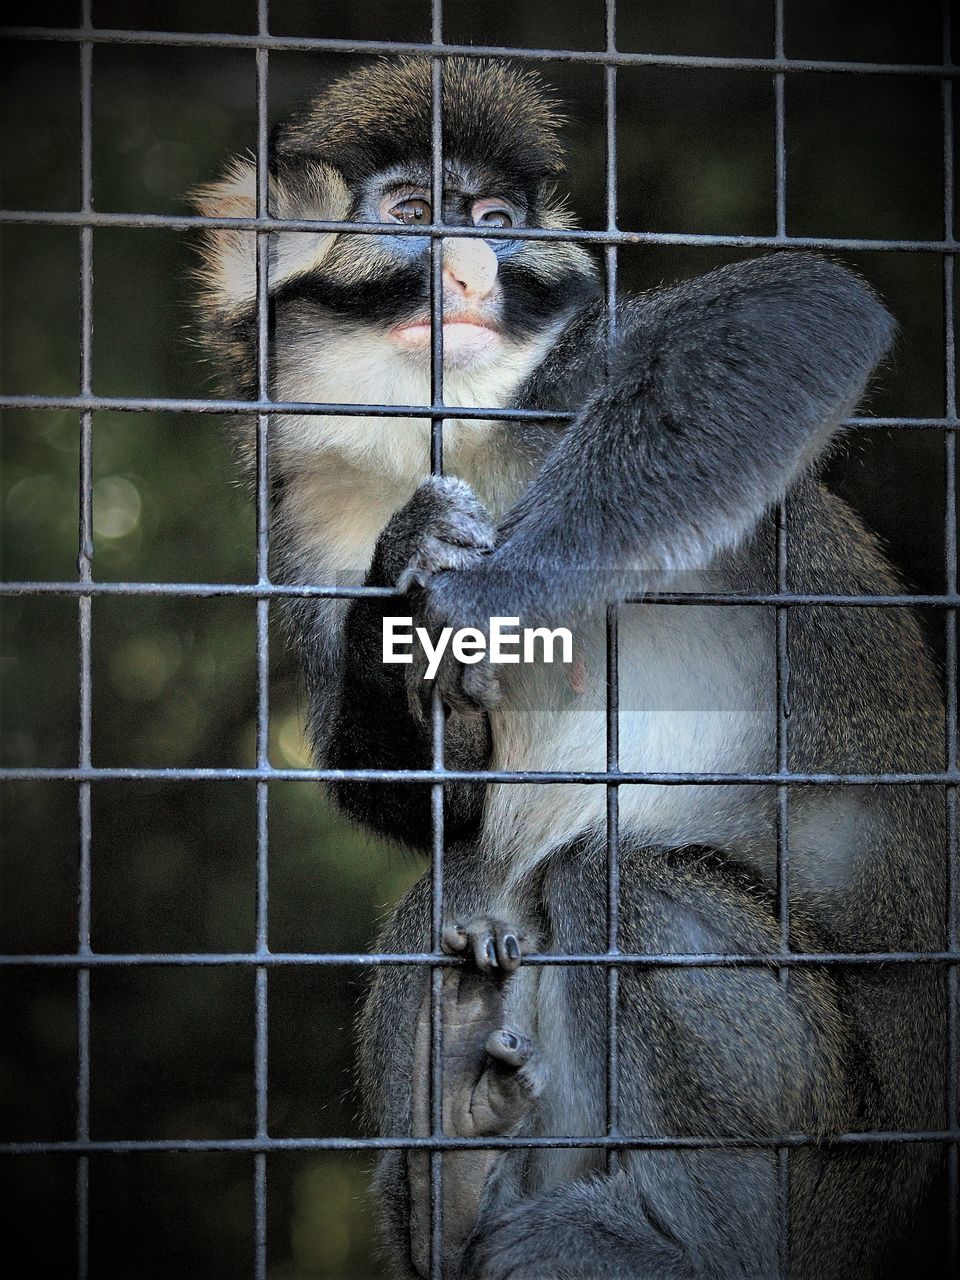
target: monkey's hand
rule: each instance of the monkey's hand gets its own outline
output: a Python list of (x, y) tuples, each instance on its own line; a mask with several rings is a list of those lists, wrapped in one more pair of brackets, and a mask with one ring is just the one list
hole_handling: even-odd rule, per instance
[(472, 567), (494, 548), (495, 529), (488, 513), (468, 484), (454, 476), (430, 476), (421, 483), (407, 503), (393, 515), (381, 533), (375, 550), (370, 577), (378, 585), (396, 586), (405, 592), (425, 588), (434, 574), (446, 570)]
[[(490, 555), (494, 548), (496, 532), (489, 515), (468, 484), (454, 476), (430, 477), (422, 482), (408, 502), (393, 515), (379, 537), (368, 580), (369, 584), (395, 586), (408, 593), (415, 626), (425, 628), (435, 645), (445, 623), (435, 627), (428, 607), (430, 586), (436, 575), (473, 569)], [(497, 704), (499, 690), (491, 667), (484, 661), (480, 670), (456, 662), (446, 650), (441, 663), (444, 673), (440, 691), (450, 691), (444, 705), (472, 718)], [(408, 700), (412, 714), (421, 722), (428, 717), (434, 677), (426, 678), (430, 659), (423, 645), (414, 644), (413, 662), (407, 669)]]
[[(461, 1137), (504, 1136), (517, 1133), (546, 1083), (546, 1069), (536, 1044), (528, 1037), (504, 1026), (504, 998), (507, 982), (534, 945), (521, 931), (497, 919), (485, 917), (445, 927), (442, 936), (443, 951), (464, 956), (464, 966), (445, 968), (441, 987), (443, 1135)], [(482, 1149), (447, 1153), (443, 1158), (443, 1206), (445, 1274), (452, 1268), (461, 1246), (474, 1227), (483, 1190), (499, 1153)], [(429, 1275), (430, 1172), (428, 1155), (417, 1152), (408, 1153), (411, 1252), (419, 1275)], [(415, 1036), (411, 1127), (415, 1136), (431, 1133), (429, 1106), (431, 1023), (431, 993), (428, 989), (420, 1009)]]

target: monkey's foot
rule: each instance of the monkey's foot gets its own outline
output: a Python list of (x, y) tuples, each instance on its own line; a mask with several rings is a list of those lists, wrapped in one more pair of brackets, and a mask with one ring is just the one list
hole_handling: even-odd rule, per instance
[(393, 519), (398, 540), (402, 543), (406, 561), (395, 583), (403, 592), (415, 587), (424, 588), (434, 574), (445, 570), (469, 568), (494, 548), (495, 529), (487, 511), (468, 485), (454, 476), (435, 476), (423, 481), (407, 504)]
[(484, 1046), (489, 1060), (467, 1100), (467, 1109), (454, 1108), (453, 1120), (459, 1135), (464, 1136), (469, 1132), (479, 1135), (508, 1135), (520, 1128), (533, 1103), (542, 1093), (547, 1080), (547, 1068), (538, 1047), (531, 1038), (508, 1028), (501, 1028), (488, 1035)]
[(509, 1134), (522, 1123), (532, 1102), (541, 1094), (546, 1080), (545, 1064), (533, 1039), (503, 1025), (505, 983), (521, 964), (522, 957), (535, 948), (523, 930), (494, 917), (479, 917), (467, 922), (448, 925), (442, 932), (442, 948), (450, 954), (461, 954), (472, 962), (469, 967), (451, 971), (444, 982), (444, 1032), (445, 1060), (451, 1069), (444, 1079), (454, 1085), (449, 1098), (448, 1122), (456, 1136)]
[(444, 928), (442, 934), (442, 947), (449, 954), (462, 954), (472, 959), (480, 973), (496, 973), (509, 975), (519, 967), (523, 955), (530, 953), (534, 947), (524, 932), (499, 919), (490, 917), (479, 917), (465, 923), (456, 922)]
[[(444, 969), (441, 998), (443, 1040), (442, 1057), (444, 1131), (451, 1136), (505, 1135), (518, 1127), (545, 1084), (546, 1070), (537, 1045), (521, 1032), (506, 1026), (505, 992), (512, 973), (535, 947), (524, 931), (499, 919), (485, 916), (444, 927), (441, 941), (446, 954), (461, 954), (469, 963)], [(432, 995), (428, 989), (420, 1006), (415, 1042), (414, 1132), (429, 1132), (427, 1101), (430, 1057)]]

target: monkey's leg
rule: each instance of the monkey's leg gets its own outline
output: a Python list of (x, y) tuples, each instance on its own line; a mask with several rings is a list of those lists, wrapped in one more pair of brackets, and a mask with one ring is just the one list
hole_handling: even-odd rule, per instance
[[(442, 998), (442, 1101), (443, 1133), (447, 1136), (470, 1137), (509, 1135), (518, 1132), (545, 1084), (546, 1072), (538, 1048), (530, 1038), (503, 1025), (505, 985), (531, 947), (523, 933), (501, 921), (482, 916), (465, 924), (448, 925), (443, 934), (444, 951), (465, 956), (466, 965), (444, 970)], [(473, 1227), (486, 1180), (498, 1157), (495, 1151), (480, 1150), (448, 1153), (443, 1158), (443, 1247), (445, 1274), (455, 1276), (461, 1246)], [(430, 1156), (412, 1151), (408, 1157), (412, 1259), (421, 1276), (429, 1274)], [(412, 1133), (427, 1136), (431, 1131), (429, 1104), (431, 1024), (431, 994), (428, 989), (418, 1013), (413, 1062)]]
[[(682, 1243), (661, 1232), (648, 1213), (634, 1180), (626, 1173), (557, 1186), (531, 1200), (520, 1200), (497, 1215), (495, 1227), (477, 1232), (477, 1238), (468, 1244), (466, 1262), (457, 1280), (700, 1280), (704, 1273), (695, 1270), (686, 1259)], [(710, 1272), (710, 1280), (765, 1280), (776, 1277), (737, 1273)]]

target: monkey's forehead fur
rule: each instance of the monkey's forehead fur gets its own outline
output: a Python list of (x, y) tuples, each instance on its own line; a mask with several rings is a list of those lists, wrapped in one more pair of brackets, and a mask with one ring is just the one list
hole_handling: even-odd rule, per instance
[[(431, 60), (425, 56), (375, 62), (331, 83), (276, 135), (275, 152), (281, 163), (306, 155), (328, 164), (352, 178), (364, 178), (410, 160), (430, 162), (432, 129)], [(443, 63), (442, 123), (444, 155), (469, 157), (472, 166), (488, 168), (525, 188), (535, 188), (563, 171), (563, 153), (556, 131), (563, 118), (555, 101), (537, 75), (497, 60), (458, 58)]]

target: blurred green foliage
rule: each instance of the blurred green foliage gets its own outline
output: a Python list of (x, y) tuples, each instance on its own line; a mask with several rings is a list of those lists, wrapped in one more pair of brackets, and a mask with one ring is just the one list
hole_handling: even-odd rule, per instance
[[(92, 947), (101, 952), (246, 951), (254, 948), (255, 797), (245, 783), (118, 783), (93, 787)], [(242, 968), (154, 968), (93, 973), (91, 1127), (94, 1138), (231, 1138), (253, 1133), (253, 976)], [(245, 600), (126, 596), (93, 602), (93, 758), (100, 765), (251, 765), (255, 741), (254, 603)], [(238, 482), (221, 420), (198, 415), (97, 413), (93, 428), (95, 574), (101, 580), (250, 582), (255, 566), (252, 496)], [(770, 76), (740, 71), (627, 68), (618, 77), (621, 227), (719, 233), (774, 231), (773, 90)], [(796, 75), (787, 82), (788, 228), (794, 235), (940, 236), (943, 166), (936, 80)], [(99, 210), (184, 212), (184, 192), (216, 175), (228, 154), (253, 146), (255, 64), (251, 51), (114, 46), (94, 50), (94, 203)], [(252, 1275), (252, 1160), (228, 1154), (98, 1156), (91, 1163), (91, 1273), (99, 1280)], [(421, 867), (345, 824), (313, 784), (294, 782), (270, 788), (270, 944), (276, 951), (364, 950), (382, 913)], [(191, 237), (164, 230), (98, 230), (94, 233), (94, 391), (138, 396), (210, 394), (215, 384), (191, 337)], [(351, 1023), (363, 984), (353, 971), (305, 967), (270, 972), (269, 1125), (274, 1136), (357, 1134)], [(0, 783), (0, 946), (4, 952), (56, 953), (76, 950), (76, 787), (62, 783)], [(289, 1153), (268, 1159), (268, 1240), (271, 1280), (363, 1280), (380, 1275), (365, 1192), (369, 1159)], [(73, 228), (4, 226), (1, 245), (3, 391), (71, 394), (79, 387), (78, 234)], [(76, 577), (78, 422), (76, 412), (9, 411), (1, 427), (2, 578), (68, 580)], [(76, 761), (78, 716), (76, 602), (28, 595), (2, 599), (0, 666), (3, 764), (66, 765)], [(4, 50), (2, 200), (5, 208), (75, 209), (79, 200), (79, 61), (75, 47), (9, 41)], [(67, 1140), (75, 1134), (76, 980), (71, 971), (3, 969), (2, 1138)], [(830, 477), (885, 538), (911, 587), (942, 588), (943, 452), (941, 433), (871, 432), (851, 437), (831, 462)], [(874, 413), (941, 415), (945, 396), (941, 264), (932, 254), (865, 253), (848, 259), (885, 294), (902, 327), (899, 352), (869, 402)], [(938, 60), (939, 6), (787, 0), (787, 54), (810, 57)], [(620, 3), (621, 48), (761, 57), (772, 53), (773, 5), (764, 0)], [(494, 7), (447, 0), (445, 34), (450, 41), (602, 48), (604, 35), (600, 0), (506, 0)], [(15, 1222), (42, 1274), (73, 1273), (73, 1160), (38, 1156), (10, 1162)], [(603, 73), (594, 67), (548, 62), (541, 71), (568, 102), (571, 200), (586, 225), (603, 225)], [(426, 39), (429, 3), (359, 0), (339, 6), (272, 0), (271, 29), (278, 34)], [(253, 3), (97, 0), (93, 20), (103, 27), (252, 32)], [(307, 765), (296, 671), (276, 617), (271, 629), (270, 756), (280, 767)], [(745, 255), (729, 248), (635, 247), (619, 254), (623, 287), (649, 287)], [(270, 56), (270, 115), (277, 121), (317, 83), (355, 60), (295, 52)], [(77, 4), (10, 5), (8, 22), (75, 24)]]

